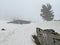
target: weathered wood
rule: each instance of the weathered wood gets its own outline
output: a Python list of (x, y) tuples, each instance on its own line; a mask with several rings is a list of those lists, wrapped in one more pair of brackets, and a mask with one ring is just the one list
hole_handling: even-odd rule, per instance
[[(53, 29), (45, 29), (45, 30), (38, 28), (36, 28), (37, 35), (40, 43), (42, 44), (40, 45), (60, 45), (60, 35), (56, 33)], [(57, 34), (57, 35), (56, 36), (56, 34)]]

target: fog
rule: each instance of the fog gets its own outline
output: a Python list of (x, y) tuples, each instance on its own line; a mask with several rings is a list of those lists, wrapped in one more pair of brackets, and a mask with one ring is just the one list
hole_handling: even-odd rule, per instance
[(54, 19), (60, 19), (60, 14), (59, 16), (60, 12), (60, 7), (59, 3), (60, 5), (60, 0), (0, 0), (0, 19), (13, 19), (17, 18), (18, 20), (18, 18), (23, 19), (34, 21), (41, 21), (42, 19), (42, 17), (40, 15), (41, 11), (40, 11), (42, 7), (42, 4), (45, 4), (50, 3), (52, 5), (52, 9), (54, 13), (55, 17)]

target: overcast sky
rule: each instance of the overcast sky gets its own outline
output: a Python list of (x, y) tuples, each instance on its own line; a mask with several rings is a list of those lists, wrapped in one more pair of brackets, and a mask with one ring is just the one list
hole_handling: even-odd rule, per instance
[(55, 17), (55, 19), (60, 19), (60, 0), (0, 0), (0, 18), (3, 19), (1, 18), (10, 19), (17, 18), (26, 19), (34, 21), (39, 21), (43, 19), (40, 17), (40, 9), (42, 8), (42, 4), (45, 4), (50, 3), (52, 5), (52, 9), (54, 13)]

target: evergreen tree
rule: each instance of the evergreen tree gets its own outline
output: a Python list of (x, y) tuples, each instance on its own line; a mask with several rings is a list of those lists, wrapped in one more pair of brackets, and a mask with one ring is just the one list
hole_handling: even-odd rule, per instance
[(41, 15), (44, 20), (49, 21), (53, 20), (54, 16), (53, 14), (53, 10), (50, 9), (52, 8), (50, 4), (47, 4), (47, 6), (45, 5), (42, 6), (41, 13), (42, 11)]

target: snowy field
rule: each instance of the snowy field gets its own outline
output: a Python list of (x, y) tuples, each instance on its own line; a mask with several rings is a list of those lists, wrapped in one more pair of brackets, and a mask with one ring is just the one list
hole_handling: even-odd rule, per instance
[[(18, 24), (14, 24), (6, 23), (9, 21), (1, 20), (0, 21), (0, 41), (0, 45), (35, 45), (32, 38), (32, 35), (36, 34), (35, 30), (36, 32), (36, 27), (39, 27), (43, 29), (49, 28), (47, 29), (53, 29), (57, 32), (60, 33), (60, 22), (58, 21), (44, 22), (38, 22), (40, 23), (36, 22), (32, 22), (31, 24), (24, 24), (22, 25)], [(4, 28), (5, 30), (6, 31), (2, 31), (1, 29)]]

